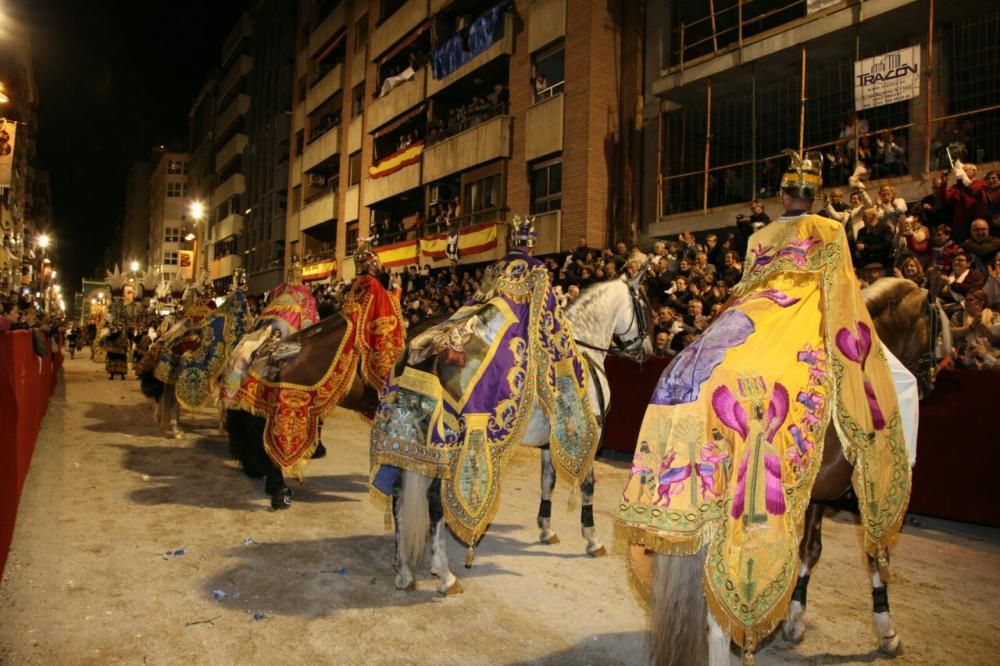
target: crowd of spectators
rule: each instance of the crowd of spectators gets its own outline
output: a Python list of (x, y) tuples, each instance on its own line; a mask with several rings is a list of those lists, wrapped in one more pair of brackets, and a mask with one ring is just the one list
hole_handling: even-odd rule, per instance
[[(851, 174), (849, 190), (830, 188), (815, 208), (817, 213), (839, 221), (845, 226), (853, 264), (863, 286), (887, 276), (903, 277), (925, 288), (937, 276), (943, 285), (941, 301), (952, 322), (958, 366), (981, 368), (1000, 364), (1000, 298), (1000, 175), (992, 170), (982, 178), (972, 164), (935, 177), (932, 192), (912, 203), (899, 197), (891, 185), (881, 185), (873, 199), (867, 190), (864, 169)], [(669, 358), (677, 353), (710, 324), (728, 298), (730, 289), (741, 279), (749, 235), (771, 221), (763, 201), (755, 200), (730, 229), (702, 234), (682, 233), (675, 239), (654, 241), (651, 249), (619, 243), (609, 248), (590, 248), (582, 238), (570, 253), (541, 257), (549, 269), (558, 298), (565, 306), (589, 285), (639, 271), (640, 258), (650, 263), (645, 275), (645, 290), (654, 309), (656, 354)], [(409, 325), (452, 312), (478, 290), (484, 265), (456, 265), (432, 270), (428, 265), (382, 276), (385, 284), (398, 293)], [(342, 284), (318, 287), (317, 296), (334, 306), (346, 287)]]
[(446, 117), (433, 120), (428, 124), (427, 145), (432, 145), (506, 112), (509, 104), (509, 89), (501, 83), (496, 83), (490, 93), (483, 95), (472, 95), (468, 102), (453, 107), (448, 110)]

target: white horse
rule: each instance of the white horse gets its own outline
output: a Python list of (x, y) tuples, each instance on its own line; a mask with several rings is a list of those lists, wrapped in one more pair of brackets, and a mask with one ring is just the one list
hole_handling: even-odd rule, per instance
[[(630, 282), (619, 280), (600, 283), (586, 289), (567, 307), (565, 314), (579, 351), (587, 361), (589, 378), (588, 395), (592, 410), (603, 421), (609, 402), (609, 388), (602, 364), (607, 353), (621, 354), (640, 362), (649, 358), (653, 351), (651, 335), (651, 309), (639, 287), (643, 277), (642, 272)], [(432, 537), (431, 573), (438, 578), (438, 593), (447, 596), (460, 593), (463, 588), (449, 568), (445, 542), (446, 530), (440, 496), (440, 481), (406, 470), (394, 504), (396, 523), (396, 588), (402, 590), (416, 589), (413, 569), (418, 568), (423, 558), (428, 534)], [(547, 417), (538, 405), (524, 405), (533, 413), (520, 444), (542, 449), (542, 502), (538, 518), (542, 542), (557, 543), (558, 539), (550, 527), (551, 492), (556, 477), (548, 448), (550, 429)], [(596, 557), (607, 552), (595, 535), (592, 504), (594, 481), (592, 470), (581, 486), (583, 535), (587, 542), (587, 552)], [(466, 566), (471, 566), (472, 546), (466, 558)]]

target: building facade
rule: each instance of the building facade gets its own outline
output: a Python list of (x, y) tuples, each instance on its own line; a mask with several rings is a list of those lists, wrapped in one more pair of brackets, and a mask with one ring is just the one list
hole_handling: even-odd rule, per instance
[(150, 265), (148, 263), (150, 254), (148, 244), (150, 239), (151, 201), (150, 190), (153, 165), (149, 162), (134, 162), (129, 169), (126, 186), (126, 196), (122, 229), (122, 251), (120, 260), (123, 270), (134, 262), (139, 262), (141, 270), (146, 270)]
[(302, 258), (307, 279), (353, 278), (352, 253), (359, 239), (376, 236), (382, 263), (390, 267), (448, 263), (448, 238), (456, 239), (462, 263), (493, 260), (505, 252), (503, 222), (515, 214), (536, 214), (541, 253), (571, 248), (582, 238), (596, 246), (619, 234), (621, 193), (611, 185), (619, 175), (623, 122), (632, 115), (623, 113), (620, 15), (615, 4), (595, 0), (451, 1), (445, 0), (299, 1), (292, 116), (286, 258)]
[[(1000, 30), (1000, 10), (963, 3), (933, 3), (926, 0), (877, 0), (829, 2), (716, 2), (693, 0), (655, 11), (647, 4), (644, 65), (643, 212), (644, 232), (659, 238), (680, 232), (730, 227), (752, 198), (762, 198), (772, 214), (777, 210), (779, 177), (786, 163), (783, 149), (819, 150), (824, 154), (824, 182), (830, 188), (845, 186), (857, 163), (866, 164), (872, 181), (891, 183), (899, 195), (911, 201), (930, 193), (933, 175), (950, 168), (950, 157), (983, 166), (1000, 161), (1000, 81), (997, 77), (1000, 53), (989, 36)], [(878, 90), (901, 89), (893, 81), (906, 83), (906, 94), (892, 96)]]
[(191, 278), (194, 272), (194, 258), (197, 252), (197, 240), (189, 218), (190, 202), (187, 192), (187, 167), (189, 153), (164, 150), (153, 168), (149, 186), (150, 206), (147, 267), (168, 282), (178, 275)]

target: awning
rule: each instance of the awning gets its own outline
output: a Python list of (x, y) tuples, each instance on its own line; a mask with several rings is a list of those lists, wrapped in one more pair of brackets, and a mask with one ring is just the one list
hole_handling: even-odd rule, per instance
[(420, 103), (417, 107), (405, 113), (393, 121), (381, 128), (371, 133), (374, 138), (378, 138), (395, 130), (418, 115), (425, 112), (427, 105), (426, 103)]
[(377, 60), (377, 65), (380, 66), (384, 63), (390, 60), (408, 47), (425, 32), (430, 29), (432, 19), (428, 19), (414, 31), (410, 33), (394, 47), (392, 48)]

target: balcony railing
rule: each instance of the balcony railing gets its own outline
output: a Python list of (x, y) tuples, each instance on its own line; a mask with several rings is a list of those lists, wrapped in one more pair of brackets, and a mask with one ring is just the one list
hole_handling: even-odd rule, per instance
[(219, 170), (226, 166), (229, 162), (239, 155), (241, 155), (246, 147), (248, 142), (247, 135), (239, 133), (233, 136), (216, 154), (216, 169)]
[(563, 150), (564, 134), (564, 95), (560, 94), (543, 100), (527, 109), (525, 121), (526, 132), (525, 149), (525, 160), (531, 160)]
[(214, 259), (210, 262), (209, 271), (210, 279), (215, 280), (232, 276), (238, 268), (242, 267), (242, 261), (240, 256), (236, 254), (230, 254), (218, 259)]
[(245, 191), (245, 180), (243, 175), (239, 173), (234, 173), (214, 190), (211, 199), (211, 204), (213, 208), (217, 207), (234, 196), (241, 194)]
[(212, 241), (219, 241), (242, 234), (244, 227), (244, 219), (242, 215), (231, 213), (213, 226), (212, 231)]
[(253, 60), (251, 56), (244, 54), (234, 61), (219, 87), (218, 99), (224, 99), (238, 82), (243, 77), (248, 73), (252, 67)]
[(308, 172), (316, 166), (331, 157), (339, 153), (340, 139), (340, 127), (334, 126), (308, 145), (305, 148), (302, 158), (302, 167), (304, 171)]
[(331, 191), (314, 200), (303, 208), (300, 213), (299, 220), (299, 230), (304, 231), (308, 229), (319, 225), (337, 218), (337, 192)]
[(413, 79), (401, 83), (392, 89), (384, 96), (377, 99), (372, 102), (366, 112), (369, 132), (377, 129), (414, 107), (425, 99), (425, 90), (428, 68), (424, 66), (414, 74)]
[(321, 104), (332, 96), (342, 88), (343, 74), (343, 64), (339, 64), (327, 71), (325, 75), (309, 89), (307, 93), (305, 110), (306, 114), (310, 114)]
[(451, 72), (439, 79), (432, 77), (427, 79), (427, 97), (432, 96), (474, 71), (502, 55), (509, 55), (513, 53), (514, 44), (513, 15), (508, 12), (503, 17), (501, 34), (494, 43), (470, 60)]
[(379, 178), (366, 178), (364, 182), (363, 193), (364, 206), (369, 206), (374, 203), (384, 200), (420, 186), (421, 182), (422, 168), (420, 161), (398, 170), (390, 175)]
[(512, 117), (501, 115), (480, 123), (465, 131), (425, 150), (423, 158), (424, 164), (423, 183), (430, 183), (450, 174), (463, 171), (479, 164), (499, 158), (509, 158), (511, 150), (511, 131)]
[(409, 0), (376, 29), (369, 41), (369, 58), (373, 61), (381, 55), (404, 36), (428, 17), (429, 5), (429, 0)]
[(235, 98), (216, 120), (215, 129), (216, 136), (220, 136), (226, 132), (237, 120), (241, 116), (249, 111), (251, 98), (245, 94), (240, 94)]
[(314, 57), (345, 24), (345, 8), (346, 2), (341, 2), (337, 7), (330, 12), (309, 36), (308, 43), (308, 53), (310, 57)]
[(243, 14), (239, 20), (236, 26), (226, 39), (223, 45), (222, 52), (222, 62), (226, 63), (245, 37), (250, 36), (253, 32), (253, 26), (248, 14)]

